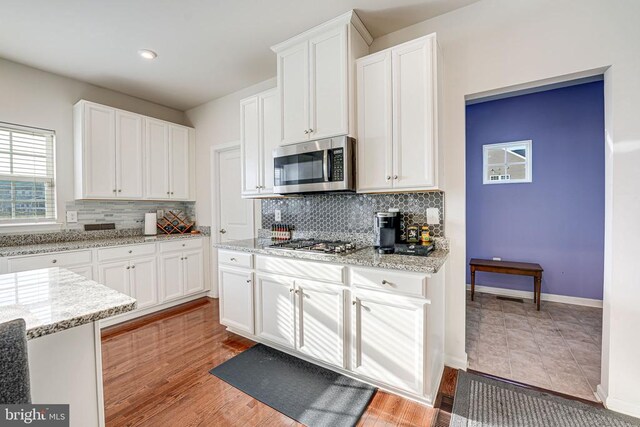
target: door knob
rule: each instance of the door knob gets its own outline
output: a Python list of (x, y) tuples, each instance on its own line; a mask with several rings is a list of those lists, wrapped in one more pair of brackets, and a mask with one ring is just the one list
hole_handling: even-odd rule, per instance
[(308, 131), (309, 133), (313, 133), (313, 129), (309, 129)]
[(397, 180), (398, 179), (398, 175), (394, 175), (394, 179)]
[(389, 181), (391, 178), (391, 176), (386, 176), (386, 180)]
[(308, 134), (310, 132), (308, 130), (304, 130), (304, 134)]
[(224, 229), (222, 229), (218, 231), (222, 234), (225, 234), (227, 231)]

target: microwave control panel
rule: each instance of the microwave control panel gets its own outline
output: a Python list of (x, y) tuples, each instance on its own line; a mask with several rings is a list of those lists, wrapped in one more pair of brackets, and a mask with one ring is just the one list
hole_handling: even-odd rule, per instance
[(344, 181), (344, 148), (332, 149), (332, 167), (330, 180), (334, 182), (339, 181)]

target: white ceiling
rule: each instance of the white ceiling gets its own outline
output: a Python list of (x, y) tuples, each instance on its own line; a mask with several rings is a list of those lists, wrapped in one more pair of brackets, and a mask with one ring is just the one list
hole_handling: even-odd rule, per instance
[[(0, 57), (118, 91), (181, 110), (185, 110), (274, 76), (275, 72), (275, 55), (269, 50), (271, 46), (354, 8), (374, 38), (407, 26), (473, 3), (479, 0), (63, 0), (3, 0), (0, 21)], [(159, 56), (155, 61), (143, 61), (136, 52), (141, 48), (153, 49)]]

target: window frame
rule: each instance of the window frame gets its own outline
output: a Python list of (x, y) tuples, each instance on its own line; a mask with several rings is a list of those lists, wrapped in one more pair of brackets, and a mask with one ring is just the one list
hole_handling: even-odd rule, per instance
[[(510, 184), (531, 183), (533, 182), (532, 171), (533, 166), (532, 145), (532, 140), (521, 140), (515, 141), (487, 144), (483, 144), (483, 164), (482, 168), (483, 178), (483, 184)], [(505, 150), (505, 159), (504, 163), (496, 163), (488, 164), (490, 149), (504, 149), (517, 146), (522, 146), (525, 145), (525, 160), (522, 162), (507, 162)], [(489, 180), (488, 175), (489, 168), (493, 166), (505, 166), (505, 175), (508, 170), (509, 165), (519, 165), (521, 164), (525, 165), (525, 178), (519, 179)]]
[[(15, 124), (6, 122), (0, 122), (0, 129), (12, 132), (18, 132), (35, 134), (49, 138), (51, 142), (46, 145), (47, 150), (44, 158), (51, 161), (51, 176), (47, 177), (23, 175), (13, 175), (0, 173), (0, 181), (11, 181), (11, 193), (12, 219), (4, 219), (0, 218), (0, 228), (15, 228), (22, 225), (31, 226), (48, 225), (57, 224), (57, 189), (56, 185), (57, 179), (56, 156), (56, 135), (55, 131), (47, 129)], [(32, 218), (15, 218), (16, 202), (21, 202), (16, 197), (15, 183), (22, 182), (34, 183), (38, 182), (45, 183), (45, 216)], [(1, 149), (2, 152), (11, 153), (13, 150), (6, 151)]]

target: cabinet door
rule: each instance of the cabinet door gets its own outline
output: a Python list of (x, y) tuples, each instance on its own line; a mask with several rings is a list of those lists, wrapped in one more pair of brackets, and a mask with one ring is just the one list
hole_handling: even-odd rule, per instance
[(402, 297), (374, 292), (357, 291), (353, 294), (352, 315), (353, 353), (352, 369), (357, 373), (412, 393), (423, 394), (423, 377), (425, 313), (427, 301), (413, 298)]
[(266, 275), (258, 275), (256, 285), (256, 335), (276, 343), (290, 348), (294, 348), (294, 300), (293, 298), (294, 284), (292, 279), (278, 276)]
[(258, 97), (255, 96), (242, 101), (240, 106), (241, 122), (241, 144), (242, 196), (248, 196), (258, 194), (260, 185), (259, 180), (260, 146), (260, 129), (259, 106)]
[(162, 293), (161, 298), (162, 302), (169, 301), (183, 296), (184, 283), (183, 262), (181, 253), (170, 253), (161, 256), (159, 269), (161, 288)]
[(249, 271), (236, 270), (219, 267), (220, 305), (220, 322), (225, 325), (252, 334), (254, 333), (253, 273)]
[(261, 134), (261, 162), (260, 160), (261, 170), (260, 174), (261, 180), (261, 194), (273, 194), (274, 171), (273, 150), (279, 145), (280, 125), (280, 113), (278, 99), (277, 89), (273, 89), (259, 94), (260, 110)]
[(146, 118), (145, 119), (145, 198), (154, 199), (168, 199), (170, 195), (169, 184), (169, 141), (168, 124), (164, 122)]
[(296, 311), (297, 349), (307, 355), (339, 367), (345, 367), (344, 342), (344, 287), (325, 284), (309, 281), (296, 280)]
[(435, 186), (435, 149), (434, 140), (435, 136), (434, 105), (435, 99), (433, 79), (433, 39), (424, 39), (392, 50), (393, 98), (394, 188), (427, 188)]
[(392, 188), (392, 106), (391, 55), (389, 51), (385, 51), (357, 61), (358, 132), (357, 154), (358, 164), (358, 179), (357, 188), (358, 192)]
[(170, 156), (169, 161), (170, 168), (169, 177), (170, 182), (169, 186), (171, 199), (176, 199), (185, 200), (189, 198), (189, 177), (190, 173), (189, 166), (190, 151), (189, 136), (189, 130), (185, 127), (169, 125)]
[(133, 296), (137, 301), (137, 308), (142, 309), (153, 306), (158, 304), (158, 293), (157, 270), (157, 265), (155, 257), (134, 259), (130, 261), (131, 289)]
[(130, 285), (130, 266), (129, 261), (121, 261), (117, 262), (98, 264), (98, 282), (120, 292), (133, 297)]
[(116, 197), (116, 154), (115, 131), (115, 109), (86, 103), (84, 109), (83, 172), (84, 186), (85, 190), (83, 196), (89, 198), (111, 198)]
[(313, 38), (309, 40), (310, 88), (310, 139), (315, 139), (348, 134), (348, 88), (347, 79), (348, 75), (347, 54), (347, 26), (341, 26)]
[(278, 88), (280, 96), (281, 144), (286, 144), (304, 141), (309, 138), (309, 71), (308, 42), (306, 41), (282, 51), (277, 54), (277, 62)]
[(199, 292), (204, 291), (204, 265), (203, 250), (195, 250), (193, 251), (188, 251), (183, 253), (184, 285), (184, 295), (188, 295)]
[(143, 198), (143, 168), (141, 167), (143, 163), (143, 139), (142, 116), (122, 111), (116, 111), (116, 155), (117, 163), (116, 172), (117, 196), (132, 199)]

